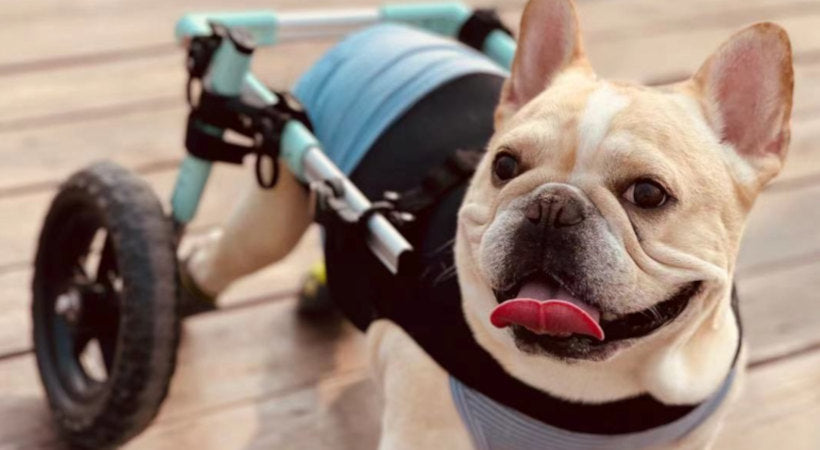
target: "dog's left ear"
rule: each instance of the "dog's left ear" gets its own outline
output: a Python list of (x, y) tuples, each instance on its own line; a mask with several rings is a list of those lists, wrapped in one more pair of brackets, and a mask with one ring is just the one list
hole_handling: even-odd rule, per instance
[(589, 68), (583, 49), (577, 14), (572, 0), (530, 0), (526, 6), (522, 16), (517, 47), (510, 75), (503, 88), (499, 105), (495, 113), (496, 128), (528, 102), (547, 88), (555, 77), (561, 72), (572, 66)]
[(781, 168), (787, 152), (790, 135), (790, 120), (793, 90), (793, 73), (791, 48), (788, 36), (782, 28), (772, 23), (761, 23), (749, 27), (737, 33), (721, 46), (702, 66), (691, 81), (700, 99), (709, 123), (724, 143), (730, 144), (741, 158), (752, 168), (755, 175), (751, 181), (745, 175), (743, 180), (756, 187), (763, 185), (776, 175)]

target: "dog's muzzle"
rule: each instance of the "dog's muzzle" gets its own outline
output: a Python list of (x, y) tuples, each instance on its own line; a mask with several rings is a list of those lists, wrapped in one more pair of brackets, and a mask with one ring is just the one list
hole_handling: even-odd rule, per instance
[(564, 357), (599, 357), (611, 350), (607, 344), (645, 336), (675, 319), (699, 290), (700, 282), (683, 285), (671, 295), (644, 311), (621, 313), (614, 306), (622, 295), (624, 284), (630, 277), (624, 275), (626, 263), (618, 258), (620, 249), (606, 247), (607, 243), (616, 241), (605, 234), (610, 232), (607, 222), (583, 192), (571, 185), (550, 183), (539, 188), (524, 204), (516, 205), (519, 219), (510, 233), (503, 267), (498, 267), (500, 286), (494, 290), (499, 303), (489, 318), (495, 327), (510, 327), (520, 348), (528, 351), (541, 350)]

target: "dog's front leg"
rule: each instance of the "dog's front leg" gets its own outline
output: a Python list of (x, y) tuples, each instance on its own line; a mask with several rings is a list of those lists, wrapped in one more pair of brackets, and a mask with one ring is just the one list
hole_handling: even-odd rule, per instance
[(367, 333), (369, 358), (374, 377), (382, 389), (384, 400), (380, 449), (432, 449), (436, 448), (456, 450), (471, 448), (470, 440), (452, 401), (447, 373), (440, 367), (398, 326), (388, 320), (378, 320), (370, 326)]

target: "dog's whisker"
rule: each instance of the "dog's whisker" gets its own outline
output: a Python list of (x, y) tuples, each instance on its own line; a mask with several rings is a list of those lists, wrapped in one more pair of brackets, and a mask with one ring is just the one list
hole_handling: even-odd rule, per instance
[(453, 251), (453, 247), (455, 242), (455, 238), (451, 238), (431, 252), (432, 255), (438, 255), (443, 252), (448, 251)]
[(433, 282), (434, 285), (437, 285), (446, 281), (452, 278), (456, 275), (457, 271), (456, 267), (453, 263), (453, 265), (442, 270), (436, 277)]

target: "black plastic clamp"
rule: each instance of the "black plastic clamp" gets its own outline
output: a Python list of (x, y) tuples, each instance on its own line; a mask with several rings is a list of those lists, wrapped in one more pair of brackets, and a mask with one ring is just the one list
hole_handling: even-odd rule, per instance
[(373, 202), (370, 207), (361, 212), (354, 212), (344, 200), (344, 185), (341, 179), (330, 179), (311, 183), (310, 187), (315, 196), (315, 218), (316, 222), (326, 227), (340, 226), (359, 229), (362, 233), (366, 234), (365, 228), (370, 218), (375, 214), (380, 213), (395, 226), (400, 229), (415, 221), (415, 216), (411, 213), (402, 211), (397, 208), (396, 202), (399, 198), (397, 194), (391, 191), (386, 192), (383, 199)]
[(458, 40), (465, 44), (481, 52), (486, 39), (489, 34), (496, 30), (500, 30), (512, 36), (511, 30), (503, 24), (495, 9), (476, 9), (473, 13), (462, 26), (458, 34)]
[[(194, 103), (193, 96), (193, 80), (201, 79), (206, 73), (214, 54), (224, 39), (230, 39), (237, 50), (244, 53), (253, 52), (253, 36), (240, 29), (231, 29), (211, 23), (212, 33), (207, 36), (199, 36), (192, 39), (189, 48), (187, 64), (189, 76), (186, 93), (191, 110), (188, 119), (186, 138), (186, 147), (191, 155), (205, 160), (241, 164), (247, 154), (253, 153), (257, 155), (255, 169), (258, 184), (265, 189), (275, 187), (279, 176), (279, 155), (282, 131), (289, 120), (297, 120), (312, 129), (307, 115), (299, 102), (289, 92), (274, 92), (277, 102), (263, 107), (253, 106), (242, 102), (239, 96), (222, 96), (203, 89)], [(247, 138), (252, 142), (248, 145), (226, 142), (224, 130), (231, 130)], [(266, 162), (270, 168), (269, 175), (264, 174)]]

